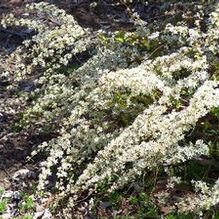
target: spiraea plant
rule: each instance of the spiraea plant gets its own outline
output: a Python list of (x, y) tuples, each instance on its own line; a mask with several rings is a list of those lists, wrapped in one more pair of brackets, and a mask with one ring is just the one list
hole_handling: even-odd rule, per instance
[[(199, 213), (214, 208), (219, 204), (219, 181), (215, 175), (210, 181), (203, 178), (174, 180), (180, 176), (176, 170), (189, 162), (202, 159), (212, 155), (218, 159), (218, 146), (217, 141), (219, 114), (219, 4), (215, 1), (176, 1), (171, 9), (167, 8), (168, 19), (162, 20), (158, 19), (148, 23), (144, 21), (134, 12), (130, 18), (133, 23), (133, 31), (94, 31), (81, 27), (72, 16), (52, 5), (45, 3), (27, 4), (26, 13), (17, 17), (11, 14), (3, 16), (1, 23), (3, 27), (29, 28), (36, 33), (31, 39), (25, 41), (12, 53), (0, 61), (1, 77), (8, 77), (14, 84), (7, 89), (13, 89), (22, 81), (32, 80), (35, 88), (30, 92), (16, 98), (26, 105), (17, 124), (24, 130), (39, 133), (56, 131), (57, 137), (41, 144), (32, 152), (32, 156), (43, 154), (44, 159), (41, 163), (41, 172), (39, 176), (38, 189), (52, 190), (56, 198), (54, 202), (64, 213), (64, 218), (72, 218), (73, 210), (82, 199), (89, 203), (103, 195), (127, 188), (142, 176), (147, 177), (147, 174), (158, 169), (170, 177), (171, 181), (167, 186), (172, 188), (186, 181), (194, 188), (192, 197), (187, 194), (172, 203), (173, 211)], [(185, 4), (186, 8), (174, 17), (176, 11)], [(211, 134), (206, 134), (210, 128)]]

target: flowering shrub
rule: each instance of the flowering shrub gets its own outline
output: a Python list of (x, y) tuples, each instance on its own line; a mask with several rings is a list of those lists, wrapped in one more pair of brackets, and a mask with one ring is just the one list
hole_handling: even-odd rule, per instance
[[(217, 112), (219, 105), (219, 61), (218, 57), (219, 45), (219, 4), (212, 2), (197, 1), (188, 5), (188, 10), (178, 16), (158, 25), (158, 20), (148, 24), (140, 19), (135, 13), (132, 17), (135, 29), (131, 32), (116, 31), (112, 32), (97, 31), (93, 32), (80, 26), (71, 15), (67, 15), (64, 11), (46, 3), (31, 4), (26, 7), (28, 15), (17, 17), (10, 14), (3, 17), (1, 24), (4, 28), (14, 26), (32, 29), (37, 33), (29, 40), (25, 40), (19, 48), (6, 56), (0, 65), (2, 69), (1, 77), (9, 77), (15, 87), (22, 81), (34, 80), (34, 90), (17, 99), (27, 104), (18, 125), (24, 130), (29, 130), (39, 133), (47, 131), (56, 131), (58, 137), (38, 145), (32, 156), (42, 153), (47, 157), (41, 163), (41, 172), (39, 177), (38, 190), (48, 189), (52, 183), (56, 193), (56, 203), (61, 204), (63, 200), (69, 200), (64, 207), (65, 218), (71, 218), (71, 209), (76, 206), (79, 200), (84, 197), (91, 201), (96, 197), (123, 188), (133, 182), (139, 177), (159, 167), (163, 168), (171, 177), (170, 170), (190, 160), (209, 155), (210, 151), (210, 140), (201, 135), (194, 135), (198, 129), (201, 134), (204, 129), (200, 124), (216, 112), (218, 118)], [(186, 196), (174, 203), (179, 212), (198, 212), (209, 209), (219, 203), (219, 180), (215, 179), (214, 185), (203, 181), (191, 181), (196, 191), (194, 197)], [(83, 55), (87, 57), (80, 61), (75, 58)], [(178, 183), (173, 180), (172, 188)], [(175, 6), (183, 3), (176, 2)]]

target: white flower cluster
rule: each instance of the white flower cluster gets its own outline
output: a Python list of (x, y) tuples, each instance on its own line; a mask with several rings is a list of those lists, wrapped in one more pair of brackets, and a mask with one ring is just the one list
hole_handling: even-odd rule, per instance
[(189, 146), (180, 147), (179, 145), (175, 146), (175, 144), (172, 150), (169, 150), (169, 154), (167, 155), (166, 156), (165, 161), (167, 165), (171, 165), (184, 162), (188, 160), (195, 159), (193, 158), (199, 157), (202, 155), (209, 155), (209, 150), (208, 145), (204, 144), (202, 140), (198, 140), (195, 144), (190, 143)]
[[(5, 59), (7, 66), (2, 74), (6, 73), (15, 80), (34, 78), (36, 89), (30, 93), (29, 99), (31, 106), (26, 107), (21, 122), (26, 128), (36, 132), (43, 132), (46, 126), (57, 132), (59, 136), (41, 144), (32, 155), (42, 152), (48, 157), (41, 163), (41, 172), (38, 186), (39, 190), (45, 189), (52, 175), (56, 175), (55, 186), (58, 192), (59, 199), (69, 197), (68, 208), (74, 207), (82, 194), (93, 195), (105, 185), (105, 192), (109, 192), (122, 187), (135, 180), (139, 176), (158, 166), (176, 166), (189, 160), (209, 155), (208, 142), (200, 138), (191, 142), (186, 140), (188, 132), (196, 128), (197, 122), (211, 112), (212, 108), (219, 107), (219, 82), (214, 78), (217, 73), (214, 67), (214, 63), (218, 63), (219, 33), (219, 5), (211, 3), (206, 8), (207, 13), (214, 8), (207, 20), (203, 6), (195, 16), (194, 25), (188, 24), (186, 14), (181, 20), (162, 28), (150, 29), (149, 25), (145, 27), (146, 23), (137, 23), (138, 27), (135, 36), (140, 44), (142, 38), (152, 44), (155, 39), (165, 45), (163, 49), (159, 50), (161, 44), (157, 44), (152, 52), (148, 46), (142, 51), (127, 42), (118, 42), (114, 39), (117, 35), (112, 32), (103, 44), (98, 37), (98, 32), (92, 33), (78, 25), (74, 18), (52, 5), (41, 2), (27, 6), (31, 16), (37, 16), (36, 20), (25, 18), (16, 18), (11, 15), (5, 16), (1, 23), (4, 27), (11, 26), (24, 26), (36, 30), (37, 34), (29, 40), (24, 41), (22, 45)], [(219, 180), (214, 186), (208, 186), (202, 181), (196, 182), (196, 186), (201, 192), (197, 191), (197, 196), (193, 199), (186, 198), (177, 204), (181, 211), (207, 209), (219, 203)], [(74, 65), (71, 70), (71, 63), (75, 61), (75, 57), (88, 52), (88, 59), (81, 61), (79, 66)], [(170, 186), (177, 182), (180, 183), (178, 178), (173, 177)], [(191, 202), (188, 209), (187, 201)], [(39, 19), (44, 20), (44, 25)], [(140, 33), (140, 29), (146, 29)]]
[[(26, 5), (26, 11), (35, 11), (39, 14), (34, 15), (39, 19), (34, 20), (30, 18), (32, 14), (30, 12), (26, 18), (15, 17), (11, 14), (7, 15), (1, 20), (1, 24), (4, 28), (11, 27), (25, 27), (29, 29), (37, 31), (37, 34), (33, 36), (31, 40), (26, 40), (23, 42), (23, 46), (19, 47), (13, 54), (9, 55), (7, 66), (11, 66), (4, 71), (8, 71), (16, 80), (25, 79), (25, 75), (33, 73), (34, 70), (40, 71), (42, 68), (47, 70), (43, 74), (53, 73), (54, 69), (59, 69), (62, 65), (66, 66), (75, 54), (85, 51), (91, 44), (90, 38), (88, 35), (89, 31), (84, 29), (80, 26), (77, 23), (72, 16), (66, 15), (65, 11), (47, 3), (42, 2), (38, 4)], [(43, 16), (48, 21), (53, 20), (53, 26), (48, 22), (44, 24), (41, 20)], [(59, 20), (55, 21), (54, 18)]]
[(194, 212), (200, 212), (206, 210), (208, 210), (213, 206), (217, 205), (219, 202), (219, 179), (215, 182), (214, 186), (210, 187), (204, 182), (200, 181), (193, 182), (195, 186), (195, 189), (198, 190), (197, 195), (194, 197), (187, 197), (177, 204), (181, 212), (189, 212), (187, 211)]

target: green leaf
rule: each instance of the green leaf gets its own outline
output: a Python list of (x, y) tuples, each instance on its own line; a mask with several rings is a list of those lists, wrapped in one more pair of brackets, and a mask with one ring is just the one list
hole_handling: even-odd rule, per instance
[(1, 202), (0, 200), (0, 213), (4, 213), (6, 211), (7, 207), (7, 201), (6, 200), (2, 200)]

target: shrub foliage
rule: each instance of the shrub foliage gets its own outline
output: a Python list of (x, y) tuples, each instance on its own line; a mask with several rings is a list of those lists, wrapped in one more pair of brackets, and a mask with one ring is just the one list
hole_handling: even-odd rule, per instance
[[(171, 8), (164, 8), (167, 18), (163, 20), (159, 18), (147, 23), (140, 18), (137, 13), (130, 12), (130, 18), (134, 28), (130, 31), (95, 31), (81, 27), (74, 18), (55, 6), (42, 2), (25, 6), (27, 13), (17, 16), (10, 14), (4, 15), (1, 21), (2, 28), (21, 28), (30, 30), (35, 33), (31, 39), (25, 40), (15, 51), (0, 58), (1, 78), (8, 78), (14, 86), (7, 86), (8, 90), (16, 90), (22, 82), (33, 81), (33, 89), (29, 92), (24, 91), (17, 95), (16, 102), (22, 103), (24, 108), (16, 127), (23, 131), (38, 133), (57, 133), (57, 137), (38, 145), (32, 154), (32, 158), (43, 153), (38, 189), (52, 190), (56, 196), (55, 203), (64, 208), (65, 218), (71, 218), (71, 209), (75, 207), (80, 199), (86, 198), (91, 205), (93, 199), (118, 190), (138, 181), (139, 177), (149, 175), (158, 168), (170, 177), (167, 186), (173, 187), (188, 180), (178, 174), (183, 162), (186, 164), (209, 157), (218, 158), (219, 81), (219, 4), (215, 1), (173, 1)], [(172, 204), (177, 212), (198, 212), (210, 209), (219, 203), (219, 180), (215, 177), (209, 181), (205, 179), (189, 177), (194, 190), (193, 196), (186, 195)], [(5, 110), (10, 110), (10, 106), (5, 106)], [(178, 8), (183, 8), (177, 15)]]

